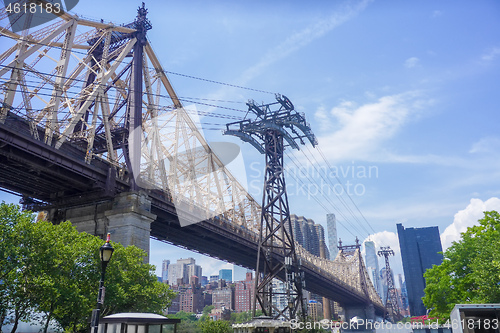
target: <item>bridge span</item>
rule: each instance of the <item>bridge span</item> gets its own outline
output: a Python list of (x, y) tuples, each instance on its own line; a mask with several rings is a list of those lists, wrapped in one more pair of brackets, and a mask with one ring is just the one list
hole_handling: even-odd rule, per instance
[[(0, 34), (11, 41), (11, 47), (0, 54), (1, 103), (0, 116), (0, 187), (23, 196), (23, 204), (29, 209), (50, 211), (49, 216), (54, 223), (68, 219), (80, 230), (102, 236), (108, 232), (115, 232), (113, 238), (125, 245), (136, 245), (148, 251), (150, 237), (256, 270), (256, 262), (260, 215), (260, 206), (230, 172), (202, 135), (192, 117), (194, 112), (185, 108), (173, 89), (167, 76), (145, 35), (152, 25), (146, 18), (146, 9), (142, 6), (135, 21), (126, 25), (90, 21), (62, 12), (54, 23), (21, 35), (10, 31), (5, 12), (0, 13)], [(339, 253), (334, 262), (314, 256), (296, 244), (308, 290), (338, 302), (353, 314), (371, 317), (384, 314), (384, 307), (373, 286), (358, 252), (349, 256)], [(283, 261), (282, 254), (277, 251), (272, 255)]]

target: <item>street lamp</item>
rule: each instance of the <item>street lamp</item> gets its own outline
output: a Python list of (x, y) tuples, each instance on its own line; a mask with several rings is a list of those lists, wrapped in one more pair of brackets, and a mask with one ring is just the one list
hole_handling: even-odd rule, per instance
[(101, 271), (101, 277), (100, 282), (96, 309), (93, 310), (91, 324), (91, 333), (97, 333), (98, 331), (99, 320), (101, 307), (104, 302), (105, 290), (104, 285), (104, 281), (106, 268), (112, 256), (114, 249), (110, 243), (110, 235), (108, 232), (106, 241), (104, 245), (100, 249)]

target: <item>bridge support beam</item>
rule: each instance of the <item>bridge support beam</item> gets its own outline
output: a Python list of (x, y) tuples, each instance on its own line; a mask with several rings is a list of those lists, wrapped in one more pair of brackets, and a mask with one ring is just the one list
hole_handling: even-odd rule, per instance
[(146, 251), (147, 255), (144, 261), (149, 262), (149, 255), (151, 223), (156, 219), (156, 215), (151, 213), (151, 201), (145, 193), (141, 192), (130, 192), (119, 194), (112, 200), (78, 208), (73, 208), (66, 210), (64, 215), (63, 220), (68, 220), (81, 232), (85, 232), (102, 237), (110, 232), (112, 241), (118, 242), (125, 246), (134, 245)]

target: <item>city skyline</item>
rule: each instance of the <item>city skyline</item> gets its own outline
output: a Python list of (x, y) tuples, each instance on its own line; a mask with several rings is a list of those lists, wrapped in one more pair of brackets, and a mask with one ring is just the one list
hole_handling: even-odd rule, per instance
[[(218, 280), (222, 279), (229, 283), (234, 282), (243, 281), (247, 279), (247, 273), (254, 273), (253, 271), (245, 269), (240, 266), (232, 265), (233, 267), (229, 269), (220, 269), (217, 273), (219, 274), (203, 274), (203, 265), (196, 265), (196, 260), (192, 256), (187, 258), (179, 258), (175, 259), (175, 264), (173, 259), (163, 259), (162, 262), (161, 274), (157, 277), (161, 277), (163, 282), (168, 281), (171, 285), (177, 283), (170, 282), (169, 274), (173, 276), (183, 277), (183, 283), (188, 283), (190, 276), (196, 276), (202, 283), (202, 277), (206, 277), (208, 279), (216, 275)], [(173, 281), (177, 281), (176, 277)]]

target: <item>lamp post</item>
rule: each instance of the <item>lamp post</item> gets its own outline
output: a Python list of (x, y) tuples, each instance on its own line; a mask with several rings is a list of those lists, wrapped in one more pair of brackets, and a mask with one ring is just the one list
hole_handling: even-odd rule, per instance
[(106, 241), (104, 245), (100, 249), (101, 271), (101, 277), (100, 282), (96, 309), (93, 310), (91, 324), (91, 333), (97, 333), (98, 331), (99, 320), (101, 307), (104, 302), (105, 290), (104, 285), (104, 281), (106, 268), (110, 260), (114, 250), (110, 243), (110, 235), (108, 232)]

